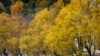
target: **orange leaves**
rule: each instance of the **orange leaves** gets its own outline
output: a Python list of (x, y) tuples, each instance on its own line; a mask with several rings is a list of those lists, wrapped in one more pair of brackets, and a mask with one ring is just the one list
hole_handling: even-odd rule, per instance
[(18, 1), (13, 5), (11, 7), (11, 14), (14, 15), (22, 13), (23, 7), (23, 2), (19, 1)]

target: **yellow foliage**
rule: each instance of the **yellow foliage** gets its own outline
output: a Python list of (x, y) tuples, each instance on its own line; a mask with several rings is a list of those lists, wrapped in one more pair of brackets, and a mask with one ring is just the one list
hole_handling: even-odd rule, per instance
[(7, 43), (8, 47), (7, 48), (11, 51), (15, 51), (13, 50), (17, 49), (18, 43), (18, 39), (14, 37), (13, 37), (9, 39), (8, 38)]
[(46, 37), (44, 41), (46, 46), (50, 47), (49, 48), (52, 52), (56, 51), (58, 53), (63, 56), (66, 54), (69, 54), (67, 55), (71, 54), (74, 44), (73, 39), (74, 41), (75, 33), (75, 29), (73, 28), (75, 28), (73, 24), (72, 26), (72, 21), (70, 20), (75, 20), (77, 15), (79, 14), (81, 8), (79, 4), (75, 2), (72, 2), (72, 3), (63, 8), (57, 16), (56, 21), (55, 19), (56, 25), (51, 28), (50, 27), (49, 33)]

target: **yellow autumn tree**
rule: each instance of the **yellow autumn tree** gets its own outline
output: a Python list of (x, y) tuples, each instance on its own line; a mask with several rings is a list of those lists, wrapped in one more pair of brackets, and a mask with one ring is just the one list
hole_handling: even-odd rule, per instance
[(92, 28), (94, 32), (93, 31), (94, 44), (97, 50), (98, 48), (99, 50), (100, 45), (99, 47), (99, 38), (100, 40), (99, 36), (100, 37), (99, 33), (100, 35), (100, 30), (99, 32), (100, 28), (100, 18), (99, 20), (100, 16), (99, 17), (100, 13), (100, 5), (99, 7), (100, 1), (99, 0), (95, 0), (93, 6), (90, 8), (92, 17), (91, 24)]
[(76, 32), (75, 29), (74, 24), (77, 24), (72, 21), (75, 19), (76, 19), (76, 15), (78, 15), (78, 13), (79, 13), (81, 9), (78, 0), (77, 3), (73, 1), (70, 3), (72, 4), (66, 5), (67, 6), (63, 8), (57, 16), (55, 23), (56, 21), (56, 25), (51, 28), (48, 35), (46, 37), (44, 43), (45, 41), (45, 45), (47, 45), (51, 51), (51, 52), (55, 53), (56, 51), (56, 55), (66, 56), (67, 55), (73, 55), (74, 52), (76, 47), (75, 48), (74, 37), (76, 36)]
[(10, 36), (9, 29), (10, 31), (9, 25), (6, 24), (9, 22), (9, 15), (5, 13), (1, 13), (3, 14), (0, 14), (0, 52), (2, 52), (2, 49), (7, 47), (7, 41), (10, 37)]
[(29, 50), (31, 55), (33, 53), (35, 55), (39, 55), (39, 53), (42, 53), (40, 52), (45, 51), (44, 46), (44, 45), (43, 41), (45, 37), (48, 33), (48, 29), (49, 29), (52, 24), (53, 26), (53, 20), (50, 16), (50, 14), (48, 10), (46, 9), (43, 10), (36, 14), (36, 16), (31, 22), (29, 26), (29, 29), (26, 34), (21, 37), (20, 43), (20, 47), (22, 51), (25, 50)]
[[(9, 14), (3, 13), (1, 14), (0, 15), (0, 40), (1, 38), (0, 43), (0, 52), (5, 48), (9, 49), (9, 51), (15, 51), (13, 50), (18, 49), (19, 43), (18, 42), (20, 41), (18, 41), (20, 37), (21, 31), (20, 25), (21, 27), (22, 25), (21, 26), (17, 17), (11, 16)], [(22, 20), (21, 22), (23, 22)], [(15, 41), (12, 41), (13, 40)]]

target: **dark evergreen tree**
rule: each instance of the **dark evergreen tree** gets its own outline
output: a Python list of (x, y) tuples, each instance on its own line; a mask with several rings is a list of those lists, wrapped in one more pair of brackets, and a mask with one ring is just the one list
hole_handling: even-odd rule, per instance
[(27, 3), (30, 1), (28, 0), (21, 0), (22, 2)]
[(4, 6), (6, 10), (6, 12), (10, 14), (10, 12), (11, 0), (0, 0), (0, 1)]
[(47, 4), (49, 4), (47, 6), (48, 8), (53, 4), (59, 0), (47, 0)]
[(72, 1), (70, 0), (63, 0), (64, 6)]

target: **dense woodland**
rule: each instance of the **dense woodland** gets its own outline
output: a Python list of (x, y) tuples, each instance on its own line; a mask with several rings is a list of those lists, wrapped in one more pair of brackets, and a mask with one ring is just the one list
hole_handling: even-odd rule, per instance
[(47, 56), (54, 56), (52, 55), (59, 56), (96, 56), (96, 50), (100, 49), (100, 0), (0, 0), (0, 55), (6, 47), (7, 51), (8, 49), (8, 53), (12, 53), (14, 55), (16, 52), (16, 50), (20, 50), (20, 53), (27, 53), (28, 55), (29, 56), (38, 56), (42, 55)]

